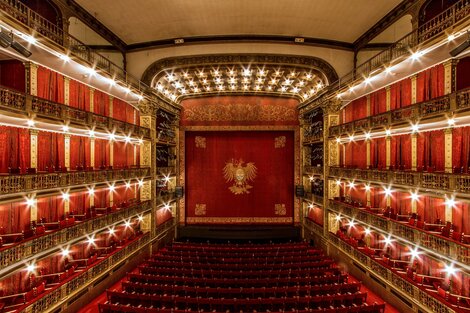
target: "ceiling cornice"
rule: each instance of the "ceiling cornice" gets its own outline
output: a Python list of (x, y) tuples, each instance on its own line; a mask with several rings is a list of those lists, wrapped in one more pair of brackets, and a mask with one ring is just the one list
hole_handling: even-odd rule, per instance
[[(199, 36), (167, 39), (137, 43), (127, 45), (127, 52), (129, 52), (154, 48), (165, 48), (170, 46), (190, 44), (219, 43), (244, 42), (256, 42), (279, 43), (299, 45), (303, 45), (318, 46), (344, 50), (352, 51), (354, 47), (351, 43), (320, 38), (316, 38), (296, 36), (268, 35), (225, 35), (221, 36)], [(175, 39), (183, 39), (185, 43), (179, 44), (175, 44)], [(296, 42), (296, 38), (301, 38), (302, 42)]]
[(388, 13), (368, 30), (363, 34), (352, 44), (355, 51), (359, 50), (366, 46), (370, 41), (385, 30), (400, 18), (406, 14), (413, 5), (418, 2), (415, 0), (404, 0)]
[(103, 24), (95, 17), (87, 11), (81, 6), (73, 0), (57, 0), (64, 4), (70, 12), (71, 16), (77, 17), (89, 27), (117, 48), (120, 52), (125, 53), (127, 48), (127, 44), (119, 37)]

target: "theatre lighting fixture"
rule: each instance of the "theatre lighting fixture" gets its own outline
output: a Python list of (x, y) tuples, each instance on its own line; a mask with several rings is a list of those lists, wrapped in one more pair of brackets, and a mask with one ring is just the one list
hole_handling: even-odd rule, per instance
[(449, 276), (451, 276), (457, 273), (458, 271), (458, 269), (454, 267), (454, 264), (453, 263), (449, 265), (445, 264), (444, 272)]
[(32, 263), (28, 265), (27, 266), (26, 268), (28, 272), (31, 273), (35, 271), (36, 267), (37, 266), (33, 263)]
[(371, 232), (370, 228), (366, 228), (364, 231), (365, 235), (370, 235), (371, 233)]
[[(28, 49), (13, 39), (13, 35), (12, 33), (8, 33), (3, 30), (0, 33), (0, 44), (3, 48), (7, 48), (10, 47), (25, 57), (29, 57), (33, 54)], [(32, 38), (35, 40), (33, 37), (28, 36), (27, 35), (26, 40), (28, 40), (28, 38)]]
[(462, 53), (463, 52), (468, 48), (470, 47), (470, 34), (468, 31), (467, 34), (467, 39), (457, 47), (450, 51), (450, 55), (453, 57), (455, 57)]
[(420, 255), (420, 252), (418, 251), (418, 247), (414, 247), (416, 248), (409, 248), (410, 252), (410, 255), (412, 260), (416, 258)]

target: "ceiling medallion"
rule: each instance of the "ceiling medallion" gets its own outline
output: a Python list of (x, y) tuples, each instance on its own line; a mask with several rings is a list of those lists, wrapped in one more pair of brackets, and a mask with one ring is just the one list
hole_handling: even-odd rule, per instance
[[(163, 98), (174, 103), (178, 103), (187, 98), (208, 96), (237, 94), (248, 95), (268, 95), (295, 98), (301, 103), (307, 102), (324, 89), (336, 74), (326, 62), (316, 59), (304, 57), (274, 56), (256, 57), (207, 56), (188, 58), (184, 60), (174, 59), (167, 61), (163, 60), (157, 65), (149, 66), (143, 78), (149, 80), (150, 86)], [(326, 73), (318, 65), (323, 66), (330, 72)]]

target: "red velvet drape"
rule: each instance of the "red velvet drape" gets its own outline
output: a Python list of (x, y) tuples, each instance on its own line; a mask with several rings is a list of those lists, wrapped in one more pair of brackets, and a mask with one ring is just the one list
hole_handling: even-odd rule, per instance
[(99, 189), (95, 190), (94, 195), (94, 206), (97, 207), (108, 207), (110, 202), (109, 201), (109, 190), (106, 188), (102, 189)]
[(162, 208), (156, 211), (156, 222), (157, 226), (162, 224), (172, 218), (171, 210), (164, 208)]
[(370, 111), (371, 115), (375, 115), (386, 112), (386, 90), (384, 89), (380, 89), (370, 95)]
[(436, 131), (426, 132), (419, 133), (417, 144), (417, 149), (418, 153), (417, 164), (418, 168), (427, 169), (431, 167), (437, 171), (443, 171), (445, 167), (444, 152), (445, 147), (444, 144), (444, 133), (441, 129)]
[(26, 75), (26, 71), (24, 66), (22, 62), (17, 60), (2, 60), (0, 63), (0, 85), (8, 87), (25, 93), (26, 81), (25, 77)]
[(95, 139), (95, 162), (94, 167), (99, 169), (102, 166), (108, 166), (109, 164), (109, 153), (110, 149), (109, 147), (109, 143), (107, 140), (99, 139)]
[(453, 219), (452, 223), (457, 227), (456, 231), (460, 232), (464, 232), (466, 234), (470, 234), (470, 207), (469, 203), (461, 201), (458, 201), (454, 207), (453, 210)]
[(466, 57), (459, 60), (457, 64), (456, 79), (457, 90), (461, 90), (470, 87), (470, 75), (467, 74), (470, 73), (470, 57)]
[(87, 208), (88, 210), (89, 206), (89, 196), (87, 192), (76, 192), (78, 193), (74, 193), (70, 194), (70, 201), (69, 199), (70, 204), (69, 206), (70, 212), (73, 212), (77, 214), (84, 214)]
[(454, 168), (459, 172), (468, 172), (470, 163), (470, 127), (462, 127), (453, 129), (453, 133), (452, 154), (453, 161), (452, 163)]
[(445, 221), (445, 200), (441, 198), (435, 198), (427, 196), (423, 196), (425, 197), (421, 197), (417, 203), (417, 212), (419, 216), (423, 217), (423, 221), (430, 223), (434, 223), (438, 220)]
[(394, 212), (398, 214), (409, 214), (411, 211), (411, 205), (412, 201), (409, 193), (398, 192), (394, 192), (392, 193), (391, 202), (391, 206)]
[(95, 89), (94, 94), (94, 113), (105, 116), (109, 116), (109, 97), (110, 96), (105, 93)]
[(52, 197), (40, 198), (37, 200), (38, 210), (37, 215), (38, 219), (45, 218), (47, 222), (54, 222), (58, 221), (63, 218), (64, 212), (64, 202), (61, 196), (50, 196)]
[(4, 126), (0, 126), (0, 173), (7, 173), (9, 168), (21, 168), (21, 172), (24, 173), (30, 166), (30, 137), (29, 130), (19, 128)]
[(342, 118), (343, 123), (347, 123), (352, 121), (361, 119), (367, 117), (367, 99), (365, 96), (360, 98), (353, 101), (346, 106), (343, 111)]
[(56, 169), (61, 168), (65, 166), (65, 140), (63, 134), (48, 132), (39, 131), (38, 136), (38, 171), (46, 171), (48, 167), (52, 166)]
[(117, 168), (119, 168), (128, 167), (133, 165), (134, 147), (134, 145), (128, 143), (122, 142), (114, 142), (113, 148), (114, 150), (114, 162), (113, 166)]
[(417, 102), (426, 101), (444, 95), (444, 65), (440, 64), (424, 71), (419, 73), (417, 77)]
[(371, 191), (371, 197), (370, 195), (371, 203), (371, 207), (376, 208), (386, 208), (386, 199), (385, 194), (381, 188), (372, 188)]
[(74, 80), (70, 80), (69, 87), (69, 105), (72, 107), (77, 108), (81, 110), (90, 111), (90, 88), (86, 85)]
[(365, 141), (356, 141), (354, 142), (350, 142), (346, 144), (346, 150), (345, 161), (344, 166), (349, 167), (367, 169), (367, 145)]
[(397, 168), (401, 168), (402, 165), (406, 169), (411, 169), (411, 135), (400, 135), (398, 136), (393, 136), (391, 139), (391, 165)]
[(390, 108), (392, 110), (402, 108), (411, 105), (411, 81), (410, 77), (395, 83), (390, 86), (390, 95), (391, 99)]
[(316, 223), (320, 225), (323, 225), (324, 221), (324, 217), (323, 210), (319, 207), (315, 206), (313, 207), (308, 209), (308, 213), (307, 217), (312, 220)]
[(89, 138), (80, 136), (70, 136), (70, 148), (72, 152), (70, 156), (70, 168), (73, 170), (77, 169), (77, 167), (84, 167), (82, 168), (88, 167), (90, 163), (90, 159)]
[[(205, 132), (186, 132), (186, 218), (203, 217), (210, 223), (210, 217), (227, 218), (227, 222), (237, 223), (237, 218), (243, 218), (252, 220), (258, 223), (265, 221), (265, 223), (276, 222), (273, 218), (285, 217), (281, 223), (285, 223), (292, 218), (293, 208), (294, 182), (293, 178), (294, 154), (294, 141), (293, 132), (285, 131), (250, 131), (238, 132), (209, 131)], [(256, 176), (246, 182), (253, 188), (247, 189), (248, 193), (236, 194), (234, 172), (229, 169), (232, 180), (227, 182), (224, 176), (224, 167), (233, 161), (241, 159), (245, 162), (240, 166), (247, 168), (243, 171), (248, 171), (248, 163), (252, 162), (257, 169)], [(196, 137), (205, 139), (205, 148), (196, 143)], [(200, 211), (205, 204), (205, 215)], [(238, 175), (243, 173), (241, 167)]]
[(117, 98), (113, 98), (113, 118), (119, 120), (130, 123), (134, 123), (134, 113), (135, 109), (129, 104)]
[(385, 138), (381, 137), (383, 138), (374, 138), (371, 142), (370, 146), (371, 146), (370, 150), (371, 156), (370, 155), (371, 164), (371, 168), (380, 169), (381, 169), (385, 168), (386, 164), (386, 143)]
[(64, 104), (64, 76), (56, 72), (50, 70), (41, 66), (39, 66), (37, 71), (38, 97), (53, 101)]
[(20, 201), (0, 205), (0, 227), (3, 227), (5, 233), (20, 233), (22, 230), (29, 229), (30, 221), (30, 210), (24, 201)]

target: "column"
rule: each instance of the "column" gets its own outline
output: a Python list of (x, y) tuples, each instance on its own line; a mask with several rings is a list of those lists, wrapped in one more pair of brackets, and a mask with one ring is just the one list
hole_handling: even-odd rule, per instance
[(410, 79), (411, 79), (411, 104), (415, 104), (417, 101), (417, 75), (412, 75)]
[(113, 166), (114, 164), (114, 141), (110, 140), (109, 142), (109, 146), (110, 152), (109, 150), (110, 160), (109, 159), (110, 164), (108, 165)]
[(90, 207), (93, 207), (94, 205), (94, 190), (93, 193), (89, 193), (89, 203)]
[(91, 137), (93, 138), (90, 138), (90, 167), (94, 168), (95, 166), (95, 138)]
[(136, 166), (137, 162), (136, 164), (137, 158), (137, 149), (138, 149), (136, 144), (134, 144), (133, 147), (133, 166)]
[(26, 92), (30, 94), (30, 95), (37, 96), (38, 94), (38, 86), (37, 82), (38, 80), (37, 75), (38, 69), (38, 65), (34, 63), (30, 62), (26, 62), (25, 64), (26, 74)]
[(456, 91), (456, 67), (459, 60), (457, 59), (451, 59), (443, 63), (444, 69), (444, 94), (449, 94), (455, 91)]
[(366, 191), (366, 206), (369, 207), (371, 206), (371, 190), (369, 189), (367, 190)]
[(30, 130), (30, 167), (33, 168), (37, 168), (38, 166), (38, 131), (36, 130)]
[(417, 213), (417, 200), (413, 199), (411, 201), (411, 213)]
[(366, 159), (366, 165), (367, 169), (369, 169), (371, 165), (370, 154), (371, 156), (371, 144), (370, 139), (366, 139), (366, 154), (367, 152)]
[(414, 133), (412, 134), (411, 135), (411, 167), (412, 171), (416, 171), (417, 169), (417, 142), (418, 134)]
[(370, 94), (366, 95), (366, 101), (367, 113), (367, 117), (371, 116), (371, 107)]
[(65, 134), (64, 136), (65, 140), (65, 145), (64, 143), (65, 151), (65, 167), (69, 169), (70, 169), (70, 152), (71, 154), (70, 147), (70, 136), (69, 134)]
[(449, 221), (452, 222), (453, 220), (453, 205), (448, 203), (446, 203), (445, 208), (445, 221)]
[(110, 206), (113, 206), (114, 204), (114, 190), (109, 189), (108, 195), (109, 197), (109, 202)]
[(113, 116), (113, 101), (114, 97), (110, 96), (109, 97), (109, 112), (108, 116), (112, 118)]
[(451, 173), (453, 172), (452, 159), (452, 136), (453, 130), (452, 128), (448, 128), (444, 130), (445, 144), (445, 172), (447, 173)]
[(386, 136), (386, 168), (389, 169), (391, 162), (391, 136)]
[(35, 195), (28, 195), (28, 199), (32, 199), (32, 202), (30, 206), (29, 204), (30, 214), (30, 221), (32, 222), (36, 222), (38, 218), (37, 207), (37, 200), (35, 197)]
[(65, 105), (69, 105), (70, 103), (70, 78), (64, 76), (64, 103)]
[(386, 111), (390, 111), (391, 107), (391, 88), (392, 87), (389, 86), (385, 87), (386, 93)]
[(64, 211), (64, 213), (69, 213), (70, 211), (70, 197), (68, 193), (68, 190), (66, 194), (68, 196), (63, 197)]
[(94, 112), (95, 111), (94, 108), (94, 91), (96, 91), (92, 88), (90, 88), (90, 112)]

